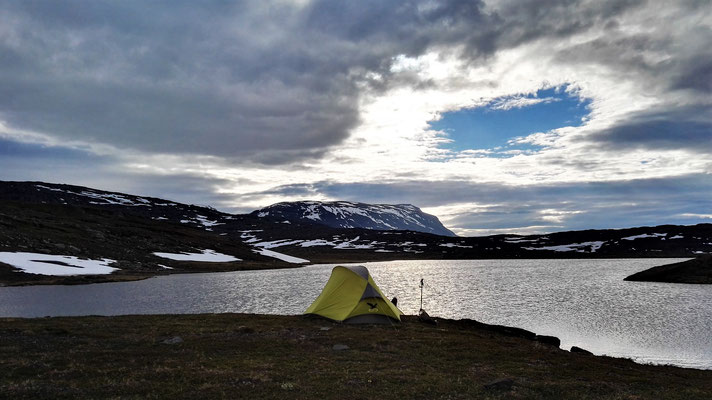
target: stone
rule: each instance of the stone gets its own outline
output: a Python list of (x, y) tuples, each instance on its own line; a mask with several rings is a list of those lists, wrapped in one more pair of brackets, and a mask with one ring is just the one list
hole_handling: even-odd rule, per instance
[(177, 336), (162, 341), (163, 344), (170, 344), (168, 345), (178, 344), (183, 342), (183, 340), (181, 337)]
[(541, 343), (550, 345), (554, 346), (558, 348), (559, 347), (561, 343), (559, 338), (553, 336), (543, 335), (536, 335), (535, 340), (536, 341)]
[(570, 351), (571, 353), (575, 353), (587, 355), (593, 355), (593, 353), (589, 351), (582, 348), (576, 346), (572, 346), (571, 350)]
[(242, 333), (245, 334), (254, 333), (254, 329), (246, 326), (242, 326), (242, 325), (235, 328), (236, 332)]
[(483, 386), (486, 390), (507, 391), (511, 390), (514, 384), (514, 380), (510, 378), (502, 378), (488, 383)]
[(334, 344), (332, 348), (333, 351), (339, 351), (348, 350), (349, 348), (349, 346), (344, 344)]

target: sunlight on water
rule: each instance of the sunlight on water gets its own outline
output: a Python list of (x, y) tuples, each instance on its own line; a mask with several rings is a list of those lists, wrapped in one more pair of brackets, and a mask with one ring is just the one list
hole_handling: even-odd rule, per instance
[[(621, 260), (481, 260), (459, 261), (402, 261), (365, 264), (386, 296), (399, 298), (398, 307), (407, 314), (415, 314), (420, 306), (419, 280), (424, 278), (423, 307), (433, 316), (448, 318), (471, 318), (482, 322), (520, 327), (540, 334), (558, 336), (566, 350), (575, 344), (598, 354), (632, 358), (639, 362), (666, 363), (691, 367), (712, 369), (712, 285), (692, 285), (634, 282), (624, 282), (623, 278), (631, 273), (678, 260), (645, 259)], [(95, 315), (232, 312), (282, 314), (301, 314), (317, 296), (328, 279), (333, 265), (318, 265), (295, 269), (167, 276), (136, 282), (99, 284), (79, 286), (0, 287), (0, 316)]]

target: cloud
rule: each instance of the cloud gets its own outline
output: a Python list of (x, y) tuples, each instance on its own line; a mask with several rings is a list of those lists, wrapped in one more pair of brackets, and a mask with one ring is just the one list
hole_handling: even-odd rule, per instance
[(560, 99), (552, 97), (539, 98), (521, 97), (513, 97), (511, 98), (501, 99), (494, 102), (489, 106), (490, 109), (495, 110), (500, 110), (505, 111), (518, 108), (522, 108), (530, 106), (537, 104), (547, 104), (553, 102), (560, 101)]
[(357, 96), (345, 65), (320, 65), (323, 54), (309, 54), (306, 48), (308, 39), (298, 32), (294, 36), (278, 22), (292, 23), (294, 11), (285, 3), (270, 24), (268, 8), (237, 6), (221, 2), (208, 3), (203, 6), (169, 2), (152, 4), (99, 2), (67, 2), (60, 7), (44, 2), (5, 4), (3, 14), (9, 22), (0, 38), (0, 50), (5, 56), (0, 59), (0, 117), (13, 127), (67, 139), (104, 143), (118, 147), (157, 153), (182, 153), (205, 154), (239, 158), (263, 151), (284, 152), (286, 159), (302, 157), (341, 142), (358, 122)]
[(629, 4), (618, 2), (583, 7), (583, 13), (563, 2), (554, 2), (547, 8), (536, 2), (527, 2), (488, 14), (484, 2), (345, 2), (315, 1), (306, 5), (284, 2), (237, 3), (211, 2), (155, 2), (150, 5), (132, 2), (69, 2), (58, 5), (45, 2), (5, 3), (2, 12), (8, 22), (0, 38), (0, 50), (5, 55), (0, 61), (0, 117), (13, 127), (86, 142), (97, 142), (149, 152), (202, 154), (251, 159), (256, 152), (281, 153), (267, 158), (267, 163), (312, 157), (344, 141), (360, 123), (359, 103), (368, 74), (378, 73), (389, 86), (405, 84), (388, 69), (398, 55), (420, 56), (430, 50), (462, 47), (461, 56), (475, 60), (541, 37), (563, 37), (589, 28)]
[(712, 119), (709, 107), (700, 106), (668, 110), (637, 113), (626, 120), (609, 128), (598, 131), (586, 139), (602, 146), (620, 148), (633, 148), (638, 147), (656, 149), (677, 149), (684, 148), (693, 151), (708, 154), (712, 153)]

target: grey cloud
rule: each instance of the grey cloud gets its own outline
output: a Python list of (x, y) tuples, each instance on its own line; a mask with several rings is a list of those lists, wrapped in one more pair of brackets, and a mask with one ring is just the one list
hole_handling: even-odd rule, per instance
[(626, 120), (612, 127), (598, 132), (585, 139), (593, 142), (597, 147), (608, 148), (617, 148), (686, 149), (707, 154), (712, 153), (712, 120), (710, 107), (699, 106), (661, 111), (644, 112), (633, 116)]
[[(10, 34), (0, 38), (0, 93), (0, 116), (13, 126), (47, 133), (61, 137), (106, 143), (153, 152), (210, 154), (238, 158), (249, 158), (256, 152), (267, 150), (284, 152), (282, 159), (314, 155), (312, 149), (323, 149), (342, 141), (358, 121), (356, 106), (358, 96), (344, 66), (325, 74), (320, 65), (324, 60), (304, 52), (307, 43), (294, 38), (285, 30), (272, 33), (266, 9), (237, 7), (223, 2), (211, 3), (201, 7), (194, 3), (69, 3), (28, 2), (6, 5), (4, 12), (13, 23), (7, 26)], [(274, 44), (258, 45), (274, 33)], [(264, 20), (248, 20), (253, 15)], [(278, 12), (275, 18), (286, 17)]]
[[(671, 86), (672, 89), (689, 89), (709, 95), (712, 91), (712, 51), (705, 54), (698, 54), (693, 59), (689, 60), (681, 67), (679, 72), (673, 78)], [(709, 36), (712, 36), (712, 32), (709, 32)]]
[[(359, 123), (358, 103), (363, 90), (358, 84), (370, 70), (386, 77), (382, 82), (372, 81), (368, 89), (378, 91), (401, 85), (429, 85), (389, 71), (395, 55), (418, 56), (431, 49), (463, 48), (462, 56), (474, 63), (484, 63), (498, 50), (541, 39), (554, 41), (597, 27), (607, 27), (609, 36), (563, 50), (558, 56), (567, 63), (607, 63), (632, 76), (642, 71), (675, 89), (709, 90), (709, 57), (692, 58), (693, 51), (704, 51), (704, 30), (690, 38), (690, 54), (684, 54), (674, 63), (652, 65), (640, 56), (641, 51), (670, 47), (661, 37), (628, 34), (617, 28), (620, 16), (645, 4), (640, 1), (604, 1), (534, 0), (506, 2), (490, 14), (482, 1), (315, 1), (303, 8), (283, 2), (230, 2), (216, 1), (116, 2), (99, 0), (54, 2), (39, 1), (5, 2), (0, 7), (4, 27), (0, 31), (0, 118), (14, 127), (43, 132), (60, 138), (112, 144), (124, 148), (153, 152), (206, 154), (276, 166), (323, 156), (329, 148), (342, 142)], [(706, 7), (701, 3), (683, 3), (682, 7)]]

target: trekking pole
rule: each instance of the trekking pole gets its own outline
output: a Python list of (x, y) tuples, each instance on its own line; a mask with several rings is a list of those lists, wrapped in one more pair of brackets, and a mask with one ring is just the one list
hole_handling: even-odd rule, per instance
[(423, 294), (424, 280), (425, 279), (421, 278), (420, 283), (421, 294), (420, 301), (420, 310), (422, 310), (423, 298)]

